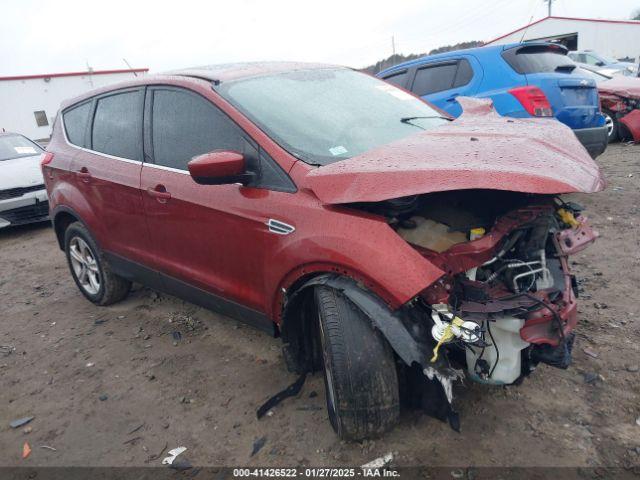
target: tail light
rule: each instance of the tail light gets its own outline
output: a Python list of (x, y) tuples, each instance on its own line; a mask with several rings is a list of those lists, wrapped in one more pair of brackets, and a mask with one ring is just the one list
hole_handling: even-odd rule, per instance
[(534, 86), (527, 86), (525, 87), (519, 87), (509, 90), (509, 93), (513, 95), (523, 106), (530, 115), (538, 117), (550, 117), (554, 115), (550, 104), (546, 96), (542, 90)]
[(44, 152), (41, 157), (41, 166), (44, 166), (50, 164), (54, 157), (54, 154), (50, 152)]

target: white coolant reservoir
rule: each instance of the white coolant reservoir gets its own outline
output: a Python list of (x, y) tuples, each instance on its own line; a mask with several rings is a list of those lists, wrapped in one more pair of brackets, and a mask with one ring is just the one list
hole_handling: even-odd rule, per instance
[[(483, 322), (482, 327), (485, 332), (485, 341), (489, 344), (483, 349), (473, 345), (466, 349), (466, 358), (468, 371), (471, 378), (482, 383), (499, 384), (511, 384), (521, 375), (521, 351), (530, 344), (523, 341), (520, 336), (520, 330), (524, 324), (524, 320), (505, 315), (501, 316), (496, 315), (487, 326), (487, 321)], [(491, 375), (485, 378), (479, 375), (475, 368), (479, 359), (485, 360), (488, 365), (488, 369)]]

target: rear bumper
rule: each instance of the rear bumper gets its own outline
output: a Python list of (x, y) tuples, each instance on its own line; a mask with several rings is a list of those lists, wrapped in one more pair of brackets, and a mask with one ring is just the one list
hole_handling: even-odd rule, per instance
[(605, 126), (590, 128), (572, 130), (578, 139), (589, 153), (594, 159), (604, 152), (608, 143), (608, 134), (606, 125)]

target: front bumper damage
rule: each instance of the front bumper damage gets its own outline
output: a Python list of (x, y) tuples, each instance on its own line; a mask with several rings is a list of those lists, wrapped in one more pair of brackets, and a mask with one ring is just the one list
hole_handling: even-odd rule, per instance
[(635, 92), (613, 93), (615, 92), (601, 92), (601, 102), (602, 108), (607, 110), (616, 117), (617, 121), (624, 126), (635, 143), (640, 143), (640, 99), (637, 94), (632, 94)]
[[(404, 366), (408, 398), (411, 405), (422, 408), (427, 414), (449, 423), (458, 432), (461, 423), (454, 406), (453, 385), (466, 377), (478, 382), (498, 385), (518, 383), (541, 362), (561, 368), (568, 368), (573, 341), (573, 330), (577, 322), (576, 281), (569, 269), (568, 256), (579, 252), (595, 240), (597, 235), (582, 216), (573, 214), (568, 207), (558, 209), (545, 205), (520, 208), (497, 219), (490, 231), (477, 239), (456, 244), (439, 253), (413, 244), (424, 256), (447, 273), (410, 302), (394, 311), (375, 295), (350, 278), (329, 274), (310, 279), (300, 290), (310, 286), (323, 285), (338, 290), (371, 319), (372, 325), (383, 334)], [(522, 261), (497, 258), (514, 252), (518, 244), (525, 241), (529, 243), (541, 242), (547, 248), (546, 259), (529, 261), (529, 270), (543, 272), (536, 276), (522, 276)], [(492, 276), (502, 275), (512, 267), (515, 273), (504, 277), (513, 283), (512, 287), (477, 279), (478, 269), (502, 262)], [(525, 278), (536, 278), (537, 288), (519, 292)]]

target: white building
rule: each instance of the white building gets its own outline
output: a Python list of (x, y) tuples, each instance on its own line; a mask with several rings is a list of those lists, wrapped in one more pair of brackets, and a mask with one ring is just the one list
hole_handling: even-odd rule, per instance
[(20, 76), (0, 77), (0, 131), (4, 130), (19, 133), (36, 140), (48, 139), (51, 133), (52, 125), (61, 102), (66, 99), (74, 97), (92, 89), (122, 81), (148, 73), (147, 67), (142, 69), (115, 70), (76, 72)]
[(601, 54), (618, 59), (628, 58), (636, 63), (640, 58), (640, 21), (610, 20), (561, 17), (550, 16), (534, 22), (528, 25), (489, 41), (484, 45), (493, 45), (513, 43), (524, 41), (555, 41), (563, 44), (571, 50), (593, 50)]

